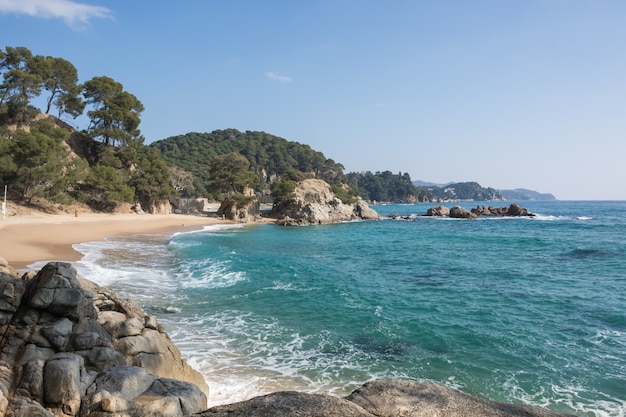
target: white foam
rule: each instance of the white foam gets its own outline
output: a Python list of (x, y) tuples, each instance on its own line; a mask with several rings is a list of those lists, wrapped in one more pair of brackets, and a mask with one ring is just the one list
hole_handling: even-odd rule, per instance
[(245, 226), (242, 224), (215, 224), (211, 225), (207, 225), (202, 227), (201, 229), (188, 231), (178, 232), (174, 233), (172, 236), (201, 233), (212, 232), (236, 228), (241, 228)]
[(204, 288), (204, 289), (228, 287), (246, 279), (245, 272), (230, 270), (230, 261), (217, 261), (207, 258), (202, 260), (198, 260), (194, 262), (187, 262), (179, 266), (179, 271), (176, 278), (182, 288), (188, 289), (193, 288)]

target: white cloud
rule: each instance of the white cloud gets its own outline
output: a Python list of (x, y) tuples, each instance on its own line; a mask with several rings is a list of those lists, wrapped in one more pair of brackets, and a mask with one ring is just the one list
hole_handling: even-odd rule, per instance
[(271, 80), (276, 81), (287, 83), (289, 83), (293, 82), (293, 78), (274, 72), (269, 71), (271, 72), (266, 72), (266, 77)]
[(83, 28), (88, 25), (90, 18), (112, 18), (112, 11), (106, 7), (77, 3), (71, 0), (0, 0), (0, 12), (5, 13), (26, 14), (34, 17), (45, 18), (61, 18), (71, 27), (77, 29)]

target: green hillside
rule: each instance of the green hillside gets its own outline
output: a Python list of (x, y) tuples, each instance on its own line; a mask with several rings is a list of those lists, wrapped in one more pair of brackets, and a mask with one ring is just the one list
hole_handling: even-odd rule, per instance
[(187, 180), (187, 184), (179, 186), (182, 196), (206, 196), (212, 193), (206, 187), (210, 183), (212, 161), (216, 156), (238, 153), (244, 156), (249, 162), (250, 168), (259, 178), (255, 190), (260, 197), (268, 197), (273, 187), (281, 180), (298, 181), (307, 178), (319, 178), (339, 187), (345, 180), (342, 165), (326, 157), (320, 152), (313, 150), (310, 146), (287, 140), (264, 132), (252, 131), (241, 132), (235, 129), (215, 130), (210, 133), (192, 133), (171, 137), (153, 143), (149, 145), (159, 150), (162, 156), (172, 168), (172, 175), (179, 177), (181, 181)]

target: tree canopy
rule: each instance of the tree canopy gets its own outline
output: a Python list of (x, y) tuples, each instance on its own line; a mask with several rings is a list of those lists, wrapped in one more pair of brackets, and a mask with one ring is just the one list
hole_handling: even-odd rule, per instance
[(140, 114), (144, 109), (143, 104), (133, 95), (123, 90), (123, 86), (109, 77), (101, 76), (92, 78), (84, 84), (84, 95), (87, 104), (93, 108), (87, 112), (91, 120), (89, 132), (92, 136), (99, 138), (106, 144), (116, 144), (127, 145), (133, 140), (138, 140), (140, 133), (138, 127), (140, 123)]
[[(62, 58), (34, 55), (26, 47), (6, 47), (0, 55), (0, 178), (17, 198), (30, 201), (34, 197), (44, 197), (53, 201), (84, 202), (98, 209), (111, 209), (121, 202), (139, 202), (146, 207), (153, 207), (177, 192), (170, 185), (170, 173), (169, 168), (156, 149), (145, 147), (139, 129), (140, 115), (144, 108), (138, 98), (125, 91), (122, 84), (107, 76), (95, 77), (83, 84), (79, 83), (77, 70), (70, 62)], [(89, 128), (80, 133), (61, 120), (49, 115), (52, 108), (57, 107), (59, 116), (67, 114), (77, 118), (88, 104)], [(41, 112), (32, 105), (33, 99), (40, 97), (44, 100), (44, 108)]]
[[(258, 182), (250, 185), (260, 194), (269, 197), (274, 183), (282, 179), (298, 181), (308, 178), (320, 178), (332, 184), (344, 182), (343, 165), (325, 157), (321, 152), (313, 150), (310, 146), (291, 141), (263, 132), (250, 131), (242, 132), (232, 129), (214, 131), (210, 133), (190, 133), (168, 138), (155, 142), (150, 145), (159, 149), (164, 159), (170, 164), (193, 175), (193, 190), (196, 196), (208, 194), (207, 185), (211, 180), (210, 161), (216, 156), (237, 152), (249, 161), (250, 170), (257, 175)], [(187, 195), (192, 188), (188, 187), (183, 193)]]

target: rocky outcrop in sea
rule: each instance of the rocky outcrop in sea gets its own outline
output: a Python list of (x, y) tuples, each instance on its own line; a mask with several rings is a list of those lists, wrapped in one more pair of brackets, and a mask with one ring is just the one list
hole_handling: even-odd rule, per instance
[(356, 204), (345, 204), (333, 193), (329, 184), (319, 179), (307, 179), (298, 183), (292, 197), (275, 201), (272, 209), (271, 216), (277, 219), (277, 225), (298, 225), (334, 223), (359, 219), (367, 220), (380, 219), (379, 215), (362, 200), (358, 200)]
[(0, 416), (99, 416), (181, 416), (205, 410), (208, 388), (201, 374), (190, 368), (155, 317), (146, 315), (138, 305), (88, 281), (77, 278), (75, 269), (68, 263), (55, 262), (48, 264), (36, 274), (30, 273), (21, 278), (15, 277), (7, 267), (0, 270)]
[(487, 207), (483, 205), (473, 208), (469, 211), (459, 206), (455, 206), (449, 209), (444, 206), (437, 206), (429, 208), (424, 216), (447, 216), (451, 218), (469, 219), (487, 216), (516, 217), (532, 217), (536, 215), (521, 207), (517, 203), (513, 203), (508, 207), (495, 208), (492, 206)]

